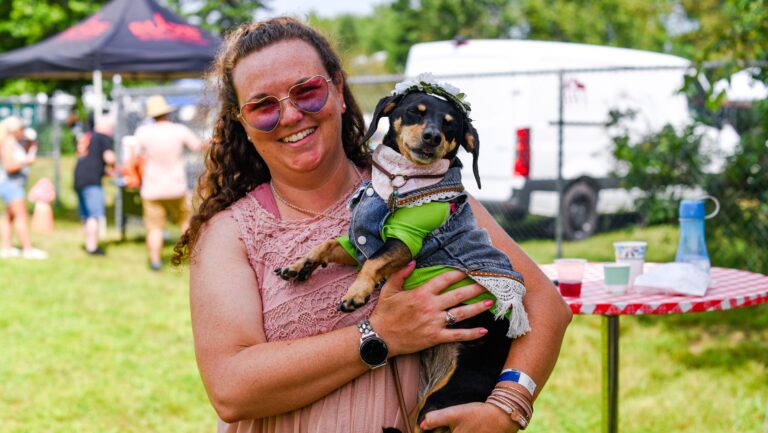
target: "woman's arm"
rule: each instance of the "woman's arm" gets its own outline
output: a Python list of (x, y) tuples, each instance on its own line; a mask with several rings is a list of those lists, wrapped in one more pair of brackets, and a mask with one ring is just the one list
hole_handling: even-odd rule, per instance
[(15, 143), (9, 139), (5, 139), (0, 145), (0, 160), (2, 160), (3, 167), (6, 172), (12, 174), (17, 172), (24, 168), (23, 161), (18, 161), (15, 154)]
[[(555, 365), (566, 329), (572, 317), (572, 313), (551, 282), (527, 254), (506, 233), (482, 205), (473, 198), (469, 200), (479, 226), (487, 230), (495, 246), (508, 255), (515, 269), (524, 276), (526, 288), (524, 302), (528, 315), (531, 331), (513, 341), (504, 368), (513, 368), (526, 373), (534, 380), (537, 386), (534, 398), (542, 389)], [(425, 417), (426, 427), (431, 428), (444, 425), (450, 426), (453, 432), (490, 432), (517, 431), (519, 426), (510, 421), (509, 417), (499, 409), (489, 404), (472, 403), (448, 408), (438, 411), (431, 412)], [(521, 386), (515, 383), (505, 383), (509, 386)]]
[(536, 396), (544, 386), (556, 363), (566, 329), (572, 318), (572, 313), (548, 277), (542, 272), (538, 266), (497, 223), (484, 207), (471, 197), (470, 202), (479, 225), (487, 230), (495, 246), (507, 254), (515, 269), (524, 276), (526, 288), (524, 302), (530, 321), (531, 331), (525, 335), (516, 339), (512, 343), (505, 367), (517, 369), (530, 375), (537, 385)]
[[(368, 367), (360, 360), (358, 352), (360, 335), (356, 327), (351, 326), (324, 334), (290, 341), (266, 342), (263, 324), (262, 305), (255, 276), (248, 262), (244, 245), (238, 238), (238, 230), (229, 210), (212, 218), (203, 231), (192, 259), (190, 281), (190, 299), (196, 355), (200, 372), (211, 402), (222, 419), (229, 422), (278, 414), (302, 407), (321, 398), (367, 371)], [(404, 293), (400, 289), (404, 277), (411, 271), (411, 267), (392, 276), (382, 289), (377, 305), (370, 319), (374, 329), (388, 343), (390, 356), (414, 352), (442, 342), (471, 340), (482, 335), (481, 329), (457, 330), (445, 328), (443, 310), (479, 294), (483, 289), (475, 284), (440, 295), (442, 289), (464, 277), (460, 271), (445, 274), (417, 289)], [(488, 309), (481, 302), (462, 307), (461, 317), (469, 317)]]

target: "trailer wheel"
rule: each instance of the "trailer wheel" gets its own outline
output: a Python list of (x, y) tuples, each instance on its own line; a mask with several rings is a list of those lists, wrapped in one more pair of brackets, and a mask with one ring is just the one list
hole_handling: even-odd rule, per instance
[(577, 240), (586, 238), (594, 234), (597, 228), (598, 218), (596, 206), (597, 202), (597, 194), (593, 187), (586, 182), (580, 181), (570, 186), (564, 194), (561, 209), (563, 220), (563, 237), (569, 240)]

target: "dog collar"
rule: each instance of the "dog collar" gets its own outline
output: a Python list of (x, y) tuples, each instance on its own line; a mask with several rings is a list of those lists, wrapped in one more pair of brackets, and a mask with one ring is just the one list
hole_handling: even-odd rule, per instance
[(380, 145), (373, 152), (372, 186), (378, 195), (387, 201), (389, 208), (393, 208), (398, 195), (436, 184), (443, 177), (450, 167), (450, 160), (443, 159), (428, 165), (416, 165), (399, 153), (388, 147)]

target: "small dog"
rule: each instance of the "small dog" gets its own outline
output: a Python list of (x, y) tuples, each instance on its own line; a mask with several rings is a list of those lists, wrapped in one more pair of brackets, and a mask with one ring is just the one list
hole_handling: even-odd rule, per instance
[[(381, 116), (389, 117), (390, 128), (374, 152), (372, 180), (361, 187), (349, 202), (353, 212), (348, 236), (328, 240), (312, 248), (308, 254), (287, 267), (274, 270), (285, 280), (307, 280), (315, 269), (330, 262), (353, 265), (362, 264), (359, 274), (338, 305), (339, 310), (349, 312), (365, 304), (375, 288), (384, 282), (388, 276), (415, 258), (418, 267), (404, 285), (406, 289), (419, 285), (422, 281), (408, 282), (433, 275), (432, 271), (463, 270), (468, 276), (462, 284), (479, 283), (491, 292), (482, 297), (496, 298), (495, 313), (486, 313), (455, 323), (446, 315), (446, 325), (464, 328), (484, 327), (490, 331), (483, 337), (470, 342), (439, 345), (422, 353), (422, 375), (418, 405), (411, 417), (416, 432), (426, 412), (464, 403), (484, 401), (494, 388), (509, 350), (512, 339), (530, 330), (522, 301), (525, 291), (522, 276), (513, 269), (506, 255), (493, 247), (486, 232), (477, 227), (461, 181), (461, 164), (456, 155), (460, 146), (472, 155), (475, 179), (480, 186), (477, 162), (479, 151), (479, 137), (469, 118), (469, 107), (450, 85), (437, 83), (428, 76), (426, 80), (398, 85), (401, 90), (379, 101), (364, 142), (374, 134)], [(498, 320), (506, 315), (511, 321)]]

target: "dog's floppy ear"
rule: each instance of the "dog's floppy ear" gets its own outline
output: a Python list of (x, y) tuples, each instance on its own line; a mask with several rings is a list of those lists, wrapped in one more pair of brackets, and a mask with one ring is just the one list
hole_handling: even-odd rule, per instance
[(380, 118), (387, 115), (395, 108), (404, 95), (391, 95), (393, 96), (384, 97), (378, 102), (373, 114), (373, 118), (362, 140), (365, 144), (373, 135), (377, 129)]
[(468, 116), (464, 116), (464, 123), (463, 134), (461, 144), (464, 149), (473, 156), (473, 170), (476, 182), (477, 182), (478, 188), (481, 188), (481, 183), (479, 175), (478, 163), (479, 149), (479, 137), (477, 132)]

